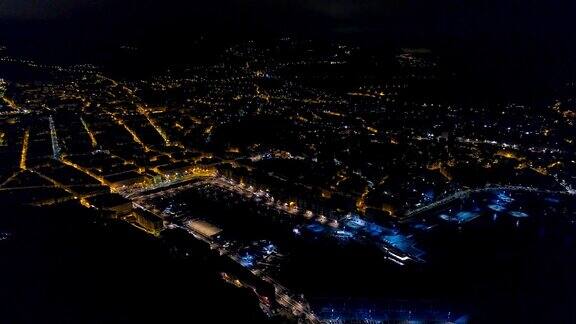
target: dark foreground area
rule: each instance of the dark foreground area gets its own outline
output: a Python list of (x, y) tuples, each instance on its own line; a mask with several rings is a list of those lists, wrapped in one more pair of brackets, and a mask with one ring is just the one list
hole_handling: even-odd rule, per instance
[(3, 208), (0, 226), (1, 287), (0, 292), (0, 323), (134, 323), (153, 322), (157, 323), (192, 322), (233, 322), (256, 323), (265, 319), (260, 311), (256, 300), (248, 291), (231, 286), (222, 281), (210, 254), (203, 246), (196, 246), (192, 241), (185, 245), (187, 250), (171, 248), (171, 237), (155, 239), (127, 225), (97, 221), (97, 216), (88, 211), (77, 208), (40, 209), (20, 208)]
[[(407, 268), (391, 267), (374, 251), (353, 245), (319, 241), (294, 243), (291, 260), (280, 276), (299, 292), (303, 292), (323, 318), (362, 319), (384, 313), (387, 317), (409, 311), (416, 318), (466, 319), (471, 323), (572, 323), (576, 319), (574, 295), (574, 225), (570, 218), (558, 217), (569, 213), (560, 211), (573, 205), (572, 199), (561, 202), (552, 199), (553, 208), (543, 199), (518, 196), (507, 208), (522, 208), (531, 216), (517, 221), (506, 213), (488, 213), (482, 205), (492, 202), (491, 197), (462, 203), (458, 209), (477, 210), (482, 215), (470, 223), (458, 225), (444, 224), (422, 236), (430, 260), (424, 265)], [(206, 246), (183, 233), (168, 230), (159, 238), (154, 238), (126, 224), (103, 220), (97, 213), (72, 206), (56, 208), (6, 207), (0, 219), (0, 256), (1, 260), (0, 323), (177, 323), (181, 322), (220, 323), (258, 323), (267, 321), (251, 291), (230, 286), (218, 277), (228, 266)]]

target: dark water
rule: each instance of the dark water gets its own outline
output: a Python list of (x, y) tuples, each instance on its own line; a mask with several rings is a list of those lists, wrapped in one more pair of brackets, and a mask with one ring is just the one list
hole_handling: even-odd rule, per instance
[[(492, 196), (476, 197), (452, 207), (452, 213), (463, 210), (476, 210), (480, 216), (466, 224), (452, 224), (437, 220), (439, 212), (428, 216), (427, 224), (437, 223), (437, 227), (426, 232), (414, 234), (420, 247), (427, 251), (425, 264), (400, 267), (386, 263), (378, 252), (355, 244), (335, 244), (320, 243), (295, 247), (299, 252), (289, 263), (284, 274), (286, 280), (303, 292), (316, 307), (328, 314), (332, 308), (336, 315), (352, 318), (374, 318), (379, 311), (381, 318), (419, 319), (450, 320), (466, 315), (471, 322), (492, 323), (572, 323), (576, 321), (576, 280), (574, 276), (576, 269), (576, 234), (574, 200), (544, 201), (548, 197), (528, 195), (511, 195), (516, 199), (494, 218), (494, 213), (484, 206), (493, 202)], [(522, 210), (529, 217), (517, 218), (510, 216), (507, 212)]]
[[(412, 233), (418, 247), (426, 252), (425, 263), (399, 266), (385, 260), (381, 251), (368, 242), (344, 241), (324, 236), (296, 235), (289, 229), (295, 225), (272, 213), (257, 213), (258, 209), (232, 199), (226, 204), (207, 204), (197, 196), (185, 194), (179, 198), (190, 203), (189, 212), (223, 227), (225, 236), (246, 242), (264, 239), (274, 242), (285, 256), (273, 276), (294, 292), (305, 296), (317, 313), (326, 318), (454, 321), (460, 319), (475, 323), (573, 323), (576, 319), (576, 279), (573, 275), (576, 270), (576, 224), (576, 202), (573, 198), (526, 194), (493, 193), (470, 198), (424, 216), (413, 221), (427, 225), (417, 230), (410, 223), (404, 226)], [(443, 220), (438, 216), (444, 214), (456, 215), (460, 212), (467, 212), (479, 216), (466, 223), (460, 224)], [(501, 212), (495, 212), (487, 206), (500, 204)], [(525, 217), (512, 217), (511, 212)]]
[[(428, 225), (437, 225), (433, 229), (414, 233), (418, 246), (426, 251), (426, 263), (401, 267), (387, 262), (379, 250), (368, 244), (309, 237), (292, 237), (287, 223), (277, 228), (270, 222), (258, 222), (253, 210), (234, 205), (196, 209), (204, 218), (218, 220), (232, 238), (246, 226), (251, 229), (240, 238), (247, 241), (265, 238), (276, 242), (285, 256), (275, 277), (295, 292), (304, 294), (318, 313), (326, 318), (428, 320), (438, 321), (464, 319), (474, 323), (572, 323), (576, 321), (576, 253), (575, 200), (566, 198), (526, 195), (508, 195), (513, 201), (500, 203), (504, 209), (496, 214), (486, 206), (495, 204), (496, 195), (477, 196), (421, 218)], [(217, 277), (222, 265), (201, 244), (177, 233), (168, 233), (161, 239), (152, 238), (126, 225), (94, 221), (96, 216), (80, 209), (48, 209), (12, 208), (2, 213), (0, 229), (9, 236), (0, 242), (2, 290), (0, 294), (2, 322), (178, 322), (184, 319), (208, 318), (217, 322), (239, 319), (253, 323), (264, 320), (253, 296), (246, 291), (227, 286)], [(439, 213), (476, 212), (479, 216), (465, 225), (440, 220)], [(528, 217), (516, 218), (511, 216), (510, 211), (522, 211)]]

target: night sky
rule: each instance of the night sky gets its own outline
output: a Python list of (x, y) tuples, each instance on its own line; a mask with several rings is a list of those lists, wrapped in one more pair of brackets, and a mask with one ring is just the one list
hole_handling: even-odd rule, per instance
[(455, 0), (434, 1), (418, 0), (205, 0), (201, 1), (153, 0), (40, 0), (31, 1), (5, 0), (0, 3), (0, 18), (4, 20), (42, 20), (46, 21), (77, 20), (94, 23), (121, 25), (129, 30), (172, 24), (197, 28), (204, 32), (221, 31), (257, 31), (263, 29), (285, 32), (309, 30), (376, 31), (388, 34), (406, 34), (423, 36), (467, 37), (478, 36), (501, 38), (521, 35), (527, 38), (541, 39), (557, 34), (573, 38), (576, 33), (570, 23), (576, 15), (576, 4), (572, 1), (554, 0), (546, 1), (524, 0), (493, 0), (477, 1)]
[[(63, 55), (56, 48), (64, 48), (67, 53), (78, 51), (89, 52), (100, 44), (116, 46), (120, 44), (153, 44), (149, 47), (165, 48), (172, 53), (187, 49), (199, 36), (211, 36), (212, 40), (223, 44), (228, 40), (266, 38), (282, 36), (296, 36), (302, 38), (352, 39), (365, 45), (395, 47), (430, 47), (452, 54), (474, 74), (497, 70), (512, 81), (534, 80), (536, 89), (547, 83), (576, 76), (576, 65), (573, 59), (576, 55), (576, 29), (572, 26), (576, 18), (576, 1), (554, 0), (545, 1), (529, 0), (486, 0), (482, 1), (456, 0), (431, 1), (427, 0), (214, 0), (192, 1), (169, 0), (4, 0), (0, 2), (0, 42), (14, 43), (34, 49), (42, 48), (44, 53), (54, 52), (56, 57)], [(494, 78), (490, 75), (481, 77)]]

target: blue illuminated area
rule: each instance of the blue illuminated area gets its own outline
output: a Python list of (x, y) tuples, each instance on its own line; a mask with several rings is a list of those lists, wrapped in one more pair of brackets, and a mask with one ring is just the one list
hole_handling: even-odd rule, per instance
[(509, 196), (506, 192), (500, 192), (496, 193), (495, 197), (487, 207), (491, 211), (495, 212), (494, 217), (494, 219), (498, 218), (496, 213), (502, 213), (508, 210), (509, 206), (514, 200), (513, 198)]
[(323, 225), (319, 224), (311, 224), (306, 226), (306, 229), (311, 232), (317, 234), (323, 233), (325, 231), (325, 227)]
[(357, 305), (352, 302), (336, 302), (331, 305), (322, 307), (316, 312), (324, 322), (331, 323), (344, 323), (348, 322), (359, 323), (369, 322), (370, 323), (384, 322), (403, 323), (454, 323), (461, 324), (468, 323), (469, 319), (467, 315), (432, 307), (426, 307), (414, 305), (397, 303), (392, 302), (388, 305), (375, 305), (372, 302), (370, 306), (361, 305)]
[(509, 194), (504, 191), (501, 191), (496, 194), (498, 200), (508, 203), (510, 203), (515, 200), (509, 195)]
[(459, 223), (465, 223), (470, 221), (478, 217), (479, 217), (480, 214), (473, 212), (463, 211), (456, 214), (456, 217)]
[(345, 222), (345, 226), (350, 229), (354, 230), (358, 230), (366, 226), (367, 224), (367, 222), (356, 216), (352, 217), (349, 217)]
[(488, 208), (493, 211), (498, 212), (504, 212), (507, 208), (504, 206), (500, 204), (491, 204), (487, 206), (489, 207)]
[(277, 253), (277, 247), (273, 244), (269, 244), (263, 247), (263, 253), (267, 255), (270, 255), (274, 253)]
[(350, 214), (341, 221), (345, 230), (341, 231), (336, 231), (336, 236), (341, 239), (364, 238), (368, 238), (377, 242), (383, 243), (382, 249), (388, 252), (390, 247), (401, 252), (418, 258), (424, 254), (424, 252), (414, 247), (416, 243), (411, 237), (401, 234), (399, 230), (382, 226), (369, 221), (367, 221), (354, 214)]
[(240, 257), (240, 264), (244, 267), (248, 268), (252, 268), (254, 265), (254, 256), (250, 254), (246, 253), (246, 254)]
[(529, 215), (527, 213), (519, 211), (510, 211), (508, 214), (513, 217), (518, 218), (527, 218)]
[(558, 204), (560, 203), (560, 199), (559, 199), (555, 197), (546, 197), (544, 200), (547, 202), (554, 204)]
[(365, 229), (368, 234), (368, 235), (372, 236), (372, 237), (381, 235), (383, 232), (384, 231), (382, 227), (372, 223), (369, 223), (365, 228)]
[(386, 230), (383, 227), (373, 223), (365, 221), (356, 215), (349, 215), (343, 222), (344, 228), (351, 232), (359, 234), (365, 234), (372, 237), (378, 236)]
[(314, 223), (301, 227), (297, 227), (293, 229), (294, 235), (301, 235), (303, 231), (316, 235), (327, 235), (342, 241), (355, 240), (361, 241), (366, 240), (376, 243), (377, 246), (386, 253), (395, 253), (402, 256), (395, 256), (403, 261), (410, 260), (420, 260), (420, 257), (425, 254), (422, 250), (415, 248), (416, 241), (410, 236), (402, 234), (398, 229), (386, 227), (365, 220), (354, 214), (349, 214), (341, 220), (341, 225), (338, 229), (334, 229), (326, 225)]
[(384, 232), (385, 228), (374, 223), (366, 221), (358, 216), (356, 215), (348, 215), (343, 222), (345, 228), (350, 231), (355, 232), (360, 232), (368, 234), (370, 236), (377, 236)]
[(346, 240), (356, 238), (359, 233), (364, 233), (366, 228), (369, 224), (369, 223), (357, 216), (349, 216), (343, 221), (344, 227), (343, 225), (344, 230), (338, 230), (335, 234), (337, 238)]
[(272, 264), (274, 264), (280, 257), (277, 246), (268, 240), (253, 241), (248, 245), (240, 247), (236, 255), (239, 263), (244, 267), (251, 269), (257, 268), (261, 270)]
[(435, 227), (434, 225), (430, 225), (422, 223), (417, 223), (410, 226), (412, 227), (412, 228), (419, 231), (428, 231)]
[(395, 248), (396, 249), (414, 257), (421, 258), (425, 253), (423, 251), (415, 247), (416, 243), (413, 238), (400, 234), (394, 235), (387, 235), (382, 237), (382, 241)]
[(335, 234), (337, 238), (346, 240), (354, 238), (354, 234), (352, 232), (341, 230), (337, 230)]
[(412, 244), (411, 245), (412, 242), (404, 236), (402, 235), (386, 235), (388, 236), (383, 236), (382, 239), (389, 244), (394, 247), (402, 250), (410, 248)]
[(461, 224), (469, 222), (475, 219), (480, 216), (480, 214), (476, 212), (466, 211), (462, 211), (458, 213), (454, 216), (447, 215), (442, 213), (439, 217), (444, 220), (450, 222)]
[(434, 191), (432, 190), (428, 190), (422, 193), (423, 202), (430, 202), (434, 201), (435, 197)]

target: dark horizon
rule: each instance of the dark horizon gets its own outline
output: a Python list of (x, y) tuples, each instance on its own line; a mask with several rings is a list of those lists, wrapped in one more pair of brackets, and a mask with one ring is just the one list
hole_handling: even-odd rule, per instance
[(40, 1), (36, 7), (19, 1), (7, 1), (0, 5), (0, 42), (19, 50), (19, 54), (34, 56), (38, 54), (55, 61), (62, 60), (90, 61), (110, 55), (109, 51), (122, 45), (132, 45), (147, 50), (152, 49), (153, 55), (163, 62), (193, 61), (201, 57), (198, 41), (203, 38), (202, 50), (249, 39), (271, 39), (288, 36), (304, 39), (342, 40), (365, 47), (382, 48), (422, 47), (431, 48), (463, 69), (470, 79), (485, 83), (494, 78), (486, 71), (501, 70), (501, 82), (505, 84), (519, 83), (518, 95), (551, 91), (576, 76), (576, 66), (572, 58), (576, 55), (576, 30), (567, 27), (576, 15), (576, 4), (558, 0), (545, 3), (512, 1), (490, 1), (479, 4), (448, 1), (433, 3), (426, 1), (306, 1), (271, 1), (256, 0), (243, 3), (235, 0), (209, 2), (149, 1), (104, 1), (97, 4), (87, 1), (61, 1)]
[[(379, 1), (375, 0), (353, 1), (342, 0), (334, 1), (287, 0), (277, 1), (255, 0), (243, 2), (238, 0), (189, 2), (148, 0), (144, 1), (101, 1), (96, 4), (91, 1), (39, 1), (34, 7), (29, 3), (11, 0), (0, 4), (0, 22), (13, 24), (18, 23), (29, 25), (36, 24), (42, 28), (60, 26), (61, 37), (83, 34), (98, 38), (125, 38), (129, 41), (142, 37), (200, 35), (204, 34), (227, 35), (231, 37), (252, 38), (270, 35), (298, 34), (313, 35), (369, 35), (378, 44), (377, 36), (388, 39), (435, 43), (445, 43), (476, 40), (486, 44), (490, 43), (508, 46), (508, 42), (517, 43), (559, 45), (553, 50), (561, 50), (576, 39), (576, 30), (567, 27), (576, 15), (576, 4), (559, 0), (542, 3), (512, 0), (506, 1), (485, 1), (481, 3), (462, 2), (453, 0), (433, 3), (419, 0), (401, 1)], [(3, 35), (18, 32), (4, 30)]]

